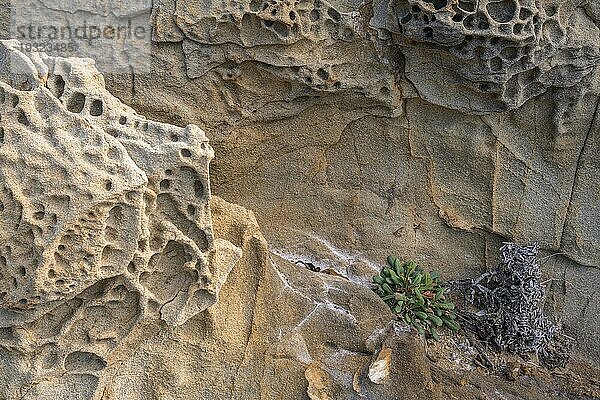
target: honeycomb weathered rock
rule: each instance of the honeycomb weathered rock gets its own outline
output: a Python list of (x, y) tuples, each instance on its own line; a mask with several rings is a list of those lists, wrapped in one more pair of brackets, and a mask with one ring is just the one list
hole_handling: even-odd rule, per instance
[(373, 16), (369, 25), (376, 30), (382, 48), (399, 46), (406, 57), (406, 76), (414, 84), (423, 98), (437, 104), (466, 111), (483, 112), (502, 111), (515, 108), (552, 87), (573, 87), (589, 75), (598, 64), (600, 55), (593, 29), (589, 30), (590, 35), (574, 35), (568, 33), (572, 25), (595, 27), (594, 22), (580, 6), (583, 1), (526, 0), (377, 0), (373, 2)]
[(0, 270), (0, 348), (18, 348), (21, 356), (15, 364), (29, 372), (31, 380), (41, 380), (67, 372), (88, 371), (94, 376), (106, 366), (106, 358), (138, 322), (146, 318), (165, 321), (169, 325), (178, 326), (215, 303), (222, 285), (240, 255), (240, 250), (230, 243), (213, 237), (209, 204), (210, 192), (208, 168), (214, 153), (203, 131), (192, 125), (182, 128), (146, 120), (106, 91), (102, 75), (96, 70), (92, 60), (55, 58), (39, 54), (28, 55), (21, 52), (17, 41), (1, 41), (0, 46)]
[[(187, 76), (192, 79), (204, 77), (211, 71), (220, 73), (226, 81), (235, 81), (241, 74), (240, 65), (245, 62), (258, 62), (281, 77), (322, 92), (333, 92), (343, 90), (357, 90), (371, 97), (381, 97), (380, 88), (385, 86), (384, 95), (389, 96), (391, 82), (383, 64), (372, 64), (370, 69), (357, 69), (351, 64), (358, 58), (362, 58), (365, 52), (371, 50), (367, 42), (358, 44), (360, 38), (356, 31), (359, 15), (351, 5), (335, 5), (326, 0), (238, 0), (208, 3), (196, 0), (162, 0), (153, 3), (152, 21), (155, 43), (177, 42), (182, 44)], [(351, 48), (339, 48), (339, 43), (357, 43)], [(284, 54), (278, 54), (274, 49), (281, 49)]]

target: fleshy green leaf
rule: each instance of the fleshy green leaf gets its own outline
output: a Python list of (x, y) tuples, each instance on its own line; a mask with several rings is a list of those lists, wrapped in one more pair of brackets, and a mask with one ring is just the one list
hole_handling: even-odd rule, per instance
[(414, 313), (418, 318), (422, 320), (426, 320), (428, 317), (427, 313), (420, 311), (415, 311)]
[(432, 320), (435, 325), (439, 327), (443, 325), (443, 322), (441, 318), (433, 314), (429, 314), (428, 317)]
[(439, 335), (437, 331), (434, 327), (431, 327), (430, 330), (430, 332), (433, 338), (437, 341), (441, 340), (440, 339)]
[(398, 259), (394, 256), (389, 255), (387, 259), (388, 264), (392, 267), (394, 267), (397, 260)]

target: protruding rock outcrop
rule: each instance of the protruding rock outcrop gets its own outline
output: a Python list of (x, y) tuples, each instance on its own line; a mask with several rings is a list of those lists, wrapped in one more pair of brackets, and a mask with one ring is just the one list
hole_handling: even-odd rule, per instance
[[(406, 76), (416, 87), (421, 97), (433, 103), (460, 110), (481, 113), (503, 111), (519, 107), (528, 100), (554, 87), (574, 87), (592, 73), (600, 57), (596, 37), (592, 33), (595, 29), (594, 20), (588, 16), (580, 1), (489, 0), (375, 0), (373, 6), (370, 26), (375, 29), (382, 48), (397, 46), (405, 56), (406, 65), (396, 66), (405, 70)], [(581, 34), (572, 34), (577, 29)]]
[[(391, 81), (385, 71), (386, 67), (377, 61), (362, 59), (369, 46), (367, 42), (356, 45), (339, 47), (339, 43), (353, 43), (360, 39), (357, 28), (360, 15), (347, 5), (324, 0), (297, 1), (283, 0), (244, 0), (204, 3), (193, 0), (162, 0), (153, 3), (152, 20), (154, 34), (153, 39), (156, 43), (180, 43), (185, 59), (186, 74), (191, 79), (207, 77), (214, 71), (228, 81), (236, 81), (241, 75), (240, 64), (246, 62), (257, 62), (270, 69), (281, 78), (325, 93), (348, 90), (363, 92), (369, 97), (389, 97)], [(357, 68), (352, 65), (359, 58), (371, 68)]]
[(227, 241), (214, 238), (210, 212), (209, 164), (214, 154), (203, 131), (192, 125), (182, 128), (146, 120), (106, 91), (103, 78), (90, 59), (67, 59), (20, 53), (17, 41), (2, 41), (0, 45), (0, 142), (0, 323), (0, 345), (4, 348), (18, 348), (21, 355), (16, 364), (28, 372), (33, 382), (68, 372), (87, 371), (93, 375), (105, 368), (107, 357), (139, 321), (148, 318), (162, 320), (176, 327), (214, 304), (227, 276), (242, 251)]

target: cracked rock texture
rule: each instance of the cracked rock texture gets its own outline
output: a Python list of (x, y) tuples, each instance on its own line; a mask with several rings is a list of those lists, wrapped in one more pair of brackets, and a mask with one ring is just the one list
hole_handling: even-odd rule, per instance
[(389, 253), (416, 260), (450, 278), (473, 276), (495, 266), (502, 241), (539, 242), (545, 255), (561, 253), (545, 260), (542, 271), (548, 280), (552, 314), (579, 343), (578, 354), (599, 362), (598, 328), (589, 326), (588, 319), (600, 311), (590, 289), (600, 284), (600, 204), (598, 147), (600, 143), (599, 100), (600, 8), (595, 1), (512, 0), (492, 1), (409, 0), (345, 1), (236, 1), (215, 3), (188, 0), (162, 1), (154, 5), (152, 23), (155, 30), (152, 74), (108, 75), (107, 84), (120, 99), (158, 120), (183, 125), (194, 123), (204, 128), (219, 156), (212, 165), (212, 188), (222, 197), (253, 210), (274, 252), (297, 265), (328, 269), (363, 283)]
[[(5, 291), (0, 316), (0, 398), (195, 399), (350, 399), (429, 398), (555, 399), (568, 397), (553, 387), (562, 378), (537, 376), (507, 383), (469, 369), (456, 371), (442, 365), (451, 355), (443, 354), (433, 366), (422, 343), (388, 322), (392, 315), (365, 284), (390, 252), (415, 261), (449, 279), (475, 276), (496, 265), (502, 241), (541, 244), (542, 268), (547, 289), (546, 311), (576, 342), (574, 361), (600, 366), (599, 306), (595, 293), (600, 281), (599, 71), (600, 7), (595, 0), (485, 0), (261, 1), (156, 0), (151, 9), (153, 33), (152, 73), (105, 74), (106, 82), (86, 61), (22, 55), (7, 41), (2, 51), (23, 64), (23, 76), (0, 75), (4, 97), (2, 116), (2, 232), (1, 291)], [(389, 371), (377, 371), (373, 364), (391, 348)], [(216, 151), (209, 186), (207, 165), (212, 155), (206, 136)], [(578, 389), (567, 394), (575, 399), (598, 396)], [(128, 106), (158, 122), (145, 120)], [(210, 196), (210, 191), (238, 206)]]

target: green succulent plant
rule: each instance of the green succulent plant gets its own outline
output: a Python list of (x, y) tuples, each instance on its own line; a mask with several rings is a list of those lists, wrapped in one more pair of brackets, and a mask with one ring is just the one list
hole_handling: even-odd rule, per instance
[(402, 263), (397, 257), (389, 256), (387, 260), (388, 266), (384, 267), (381, 272), (373, 277), (373, 281), (376, 285), (375, 291), (390, 307), (394, 313), (408, 324), (413, 326), (421, 335), (427, 333), (435, 339), (439, 340), (438, 328), (445, 327), (457, 332), (460, 328), (454, 313), (454, 304), (446, 299), (445, 294), (446, 289), (443, 284), (438, 273), (425, 271), (413, 261)]

